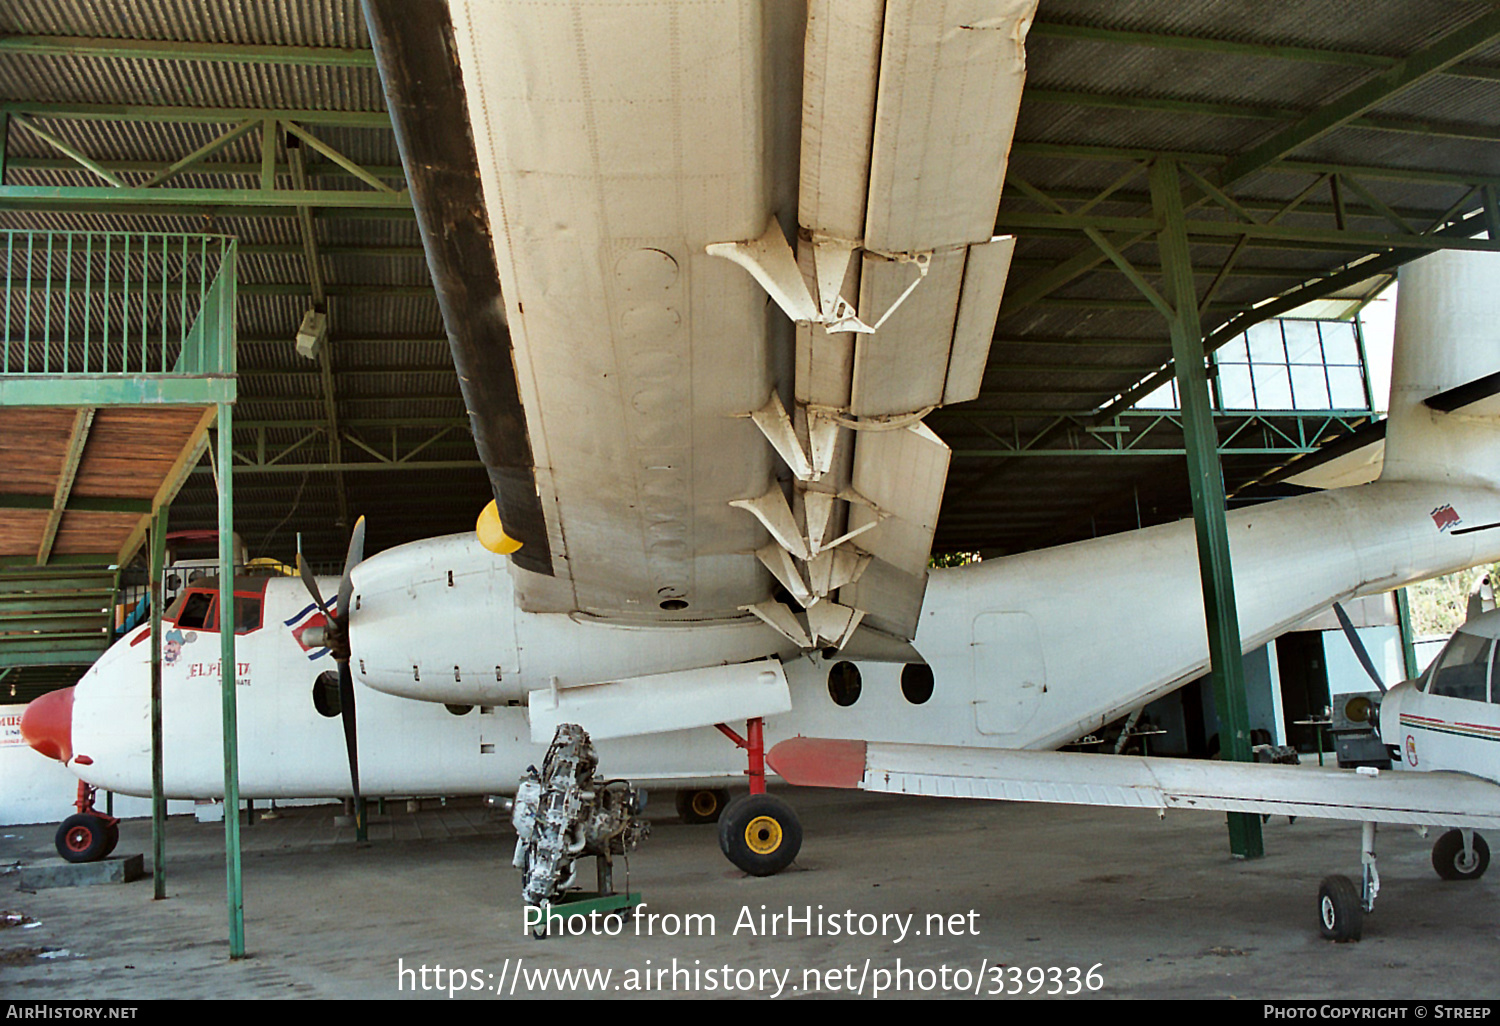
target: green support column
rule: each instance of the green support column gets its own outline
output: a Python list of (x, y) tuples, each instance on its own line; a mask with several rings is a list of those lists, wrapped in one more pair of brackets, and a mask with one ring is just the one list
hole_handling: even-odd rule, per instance
[[(1368, 359), (1363, 333), (1362, 318), (1363, 306), (1355, 314), (1353, 321), (1364, 395), (1366, 400), (1366, 408), (1371, 411), (1375, 411), (1375, 406)], [(1400, 593), (1405, 594), (1403, 589)]]
[(220, 573), (219, 622), (221, 644), (221, 686), (223, 714), (224, 794), (224, 817), (227, 888), (231, 960), (245, 956), (243, 896), (239, 825), (239, 780), (238, 775), (236, 665), (233, 602), (234, 582), (232, 488), (232, 406), (221, 402), (217, 414), (218, 505)]
[(151, 678), (152, 808), (153, 832), (153, 877), (154, 899), (166, 898), (165, 846), (166, 804), (164, 793), (162, 719), (162, 585), (165, 555), (165, 538), (169, 508), (163, 505), (155, 513), (151, 527), (150, 584)]
[[(1159, 159), (1151, 166), (1150, 183), (1154, 210), (1160, 226), (1157, 235), (1166, 301), (1175, 313), (1169, 320), (1186, 447), (1206, 617), (1211, 676), (1219, 720), (1222, 758), (1243, 762), (1252, 760), (1240, 638), (1233, 583), (1225, 507), (1225, 497), (1205, 369), (1203, 341), (1177, 165), (1173, 160)], [(1232, 854), (1242, 858), (1258, 858), (1264, 853), (1259, 816), (1232, 812), (1227, 815)]]
[(1395, 591), (1401, 642), (1402, 646), (1405, 675), (1407, 680), (1413, 680), (1418, 676), (1420, 671), (1414, 647), (1414, 635), (1411, 622), (1408, 591), (1405, 587)]

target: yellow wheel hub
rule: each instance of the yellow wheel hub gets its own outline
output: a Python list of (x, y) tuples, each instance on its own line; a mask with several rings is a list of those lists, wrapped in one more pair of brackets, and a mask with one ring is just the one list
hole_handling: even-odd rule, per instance
[(691, 809), (697, 816), (709, 816), (716, 810), (718, 802), (713, 792), (701, 791), (694, 794), (691, 801)]
[(783, 831), (779, 822), (772, 817), (763, 815), (754, 818), (747, 825), (745, 831), (745, 839), (748, 848), (757, 855), (768, 855), (775, 852), (782, 845)]

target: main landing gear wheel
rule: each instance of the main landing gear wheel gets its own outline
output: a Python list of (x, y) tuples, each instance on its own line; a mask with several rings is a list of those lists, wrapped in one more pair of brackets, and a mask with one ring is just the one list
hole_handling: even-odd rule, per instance
[(719, 820), (719, 839), (721, 850), (734, 865), (751, 876), (769, 876), (777, 873), (791, 863), (799, 852), (802, 839), (802, 829), (796, 815), (786, 802), (767, 794), (749, 794), (737, 798), (725, 808)]
[(1328, 876), (1322, 882), (1319, 891), (1320, 930), (1323, 937), (1337, 942), (1358, 941), (1361, 936), (1364, 911), (1359, 890), (1349, 878), (1344, 876)]
[(697, 825), (717, 822), (729, 801), (729, 793), (725, 790), (719, 789), (703, 790), (679, 790), (676, 794), (676, 810), (683, 823)]
[(1473, 834), (1472, 854), (1466, 857), (1461, 830), (1453, 829), (1441, 835), (1432, 848), (1432, 865), (1441, 879), (1454, 881), (1479, 879), (1487, 869), (1490, 858), (1488, 846), (1482, 836), (1477, 833)]
[(71, 863), (83, 863), (102, 860), (113, 848), (118, 839), (117, 828), (94, 815), (82, 813), (71, 816), (62, 822), (55, 835), (55, 847), (62, 858)]

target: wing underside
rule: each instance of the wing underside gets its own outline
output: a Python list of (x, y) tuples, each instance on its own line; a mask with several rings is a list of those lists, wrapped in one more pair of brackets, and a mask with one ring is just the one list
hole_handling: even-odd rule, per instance
[(778, 773), (792, 783), (852, 788), (883, 793), (1155, 809), (1183, 809), (1302, 816), (1397, 824), (1476, 828), (1500, 828), (1500, 786), (1481, 778), (1450, 772), (1383, 772), (1373, 775), (1347, 770), (1163, 758), (1032, 751), (1012, 751), (800, 738), (778, 744), (767, 757)]
[[(721, 0), (717, 2), (404, 3), (370, 0), (372, 36), (429, 36), (458, 86), (423, 103), (404, 102), (382, 55), (382, 70), (408, 167), (428, 167), (433, 131), (402, 127), (404, 117), (445, 118), (471, 155), (471, 223), (451, 216), (427, 244), (436, 283), (492, 275), (499, 291), (471, 285), (443, 307), (451, 337), (487, 319), (491, 330), (459, 369), (507, 533), (520, 542), (518, 589), (524, 608), (647, 621), (758, 616), (801, 647), (848, 643), (862, 627), (908, 639), (914, 634), (950, 451), (920, 420), (933, 407), (977, 396), (1014, 240), (991, 237), (1025, 71), (1024, 41), (1035, 0)], [(487, 243), (488, 265), (451, 241), (464, 232)], [(496, 377), (506, 378), (501, 402), (522, 414), (503, 422), (494, 415)], [(427, 190), (444, 182), (413, 175), (419, 213)], [(506, 508), (531, 511), (523, 524), (507, 520)], [(422, 47), (384, 40), (409, 56)]]

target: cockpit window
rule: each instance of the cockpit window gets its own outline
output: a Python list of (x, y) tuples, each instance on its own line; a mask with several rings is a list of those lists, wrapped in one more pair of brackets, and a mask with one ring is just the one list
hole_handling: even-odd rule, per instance
[(1459, 631), (1444, 649), (1427, 689), (1429, 694), (1478, 701), (1487, 700), (1487, 675), (1492, 640)]
[(203, 630), (211, 630), (216, 626), (213, 614), (215, 599), (210, 592), (194, 591), (188, 593), (176, 622), (179, 628)]
[[(174, 611), (178, 628), (215, 632), (219, 629), (217, 592), (203, 591), (188, 591), (175, 602), (167, 618), (171, 619)], [(235, 634), (245, 634), (261, 628), (263, 603), (261, 596), (238, 594), (234, 595), (235, 625)]]
[(187, 598), (187, 593), (183, 592), (178, 594), (176, 598), (169, 604), (163, 614), (163, 619), (174, 623), (177, 622)]
[(258, 597), (235, 594), (234, 599), (235, 621), (235, 634), (244, 634), (258, 629), (261, 625), (262, 607), (262, 600)]

